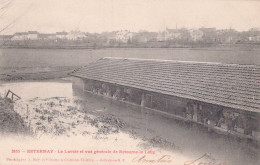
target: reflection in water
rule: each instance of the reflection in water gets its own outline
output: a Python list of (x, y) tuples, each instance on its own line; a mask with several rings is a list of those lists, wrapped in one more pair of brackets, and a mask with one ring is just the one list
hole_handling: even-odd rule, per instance
[(222, 136), (212, 132), (208, 133), (207, 129), (199, 128), (195, 127), (191, 125), (180, 122), (174, 121), (173, 119), (162, 116), (145, 109), (138, 107), (127, 105), (123, 103), (119, 103), (108, 98), (102, 96), (98, 96), (88, 93), (83, 93), (81, 89), (74, 87), (73, 90), (73, 95), (88, 100), (88, 107), (94, 107), (98, 109), (105, 107), (103, 113), (116, 115), (118, 117), (122, 119), (131, 125), (133, 131), (137, 134), (146, 139), (154, 139), (154, 137), (160, 137), (174, 144), (173, 146), (178, 149), (179, 148), (184, 155), (195, 159), (198, 158), (204, 154), (206, 154), (208, 158), (218, 161), (223, 162), (230, 164), (242, 165), (247, 164), (251, 164), (253, 165), (258, 164), (259, 158), (259, 153), (258, 149), (252, 144), (242, 140), (240, 141), (234, 138)]
[[(0, 91), (3, 96), (4, 91), (9, 89), (19, 95), (23, 99), (16, 103), (16, 109), (18, 113), (27, 112), (27, 103), (31, 112), (31, 124), (37, 125), (33, 120), (38, 114), (38, 118), (44, 118), (50, 114), (55, 114), (55, 119), (51, 119), (57, 123), (56, 127), (60, 126), (59, 123), (63, 126), (70, 127), (69, 136), (83, 134), (83, 132), (89, 135), (93, 136), (104, 123), (98, 121), (98, 127), (90, 127), (91, 122), (93, 122), (96, 116), (111, 115), (126, 123), (126, 128), (122, 129), (125, 133), (121, 132), (117, 134), (112, 134), (100, 137), (115, 139), (124, 143), (127, 142), (129, 147), (140, 147), (148, 149), (152, 146), (147, 144), (149, 142), (152, 144), (158, 143), (160, 147), (168, 148), (170, 145), (174, 152), (170, 152), (178, 159), (185, 160), (185, 159), (192, 160), (198, 158), (206, 153), (207, 159), (209, 158), (218, 162), (225, 162), (228, 164), (245, 165), (243, 164), (253, 165), (258, 164), (258, 157), (259, 151), (249, 143), (228, 138), (197, 128), (191, 126), (157, 114), (153, 113), (145, 109), (116, 102), (110, 99), (82, 92), (82, 90), (73, 87), (71, 82), (20, 82), (16, 83), (11, 83), (0, 85)], [(36, 109), (44, 109), (46, 113), (35, 113)], [(48, 117), (43, 121), (48, 126)], [(141, 138), (147, 141), (142, 143)], [(72, 112), (67, 110), (73, 108)], [(135, 138), (129, 138), (130, 135)], [(115, 140), (110, 143), (115, 143)], [(159, 152), (161, 150), (155, 149)], [(72, 125), (73, 121), (75, 125)], [(181, 153), (181, 155), (175, 156)]]

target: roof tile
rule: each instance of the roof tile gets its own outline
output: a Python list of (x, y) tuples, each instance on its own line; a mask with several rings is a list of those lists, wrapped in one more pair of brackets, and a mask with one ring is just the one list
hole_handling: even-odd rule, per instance
[(224, 106), (232, 108), (255, 112), (260, 112), (260, 66), (252, 65), (225, 64), (215, 63), (193, 62), (161, 60), (134, 59), (112, 58), (103, 58), (79, 69), (72, 74), (73, 76), (97, 80), (105, 82), (114, 83), (125, 86), (128, 86), (145, 90), (186, 98)]

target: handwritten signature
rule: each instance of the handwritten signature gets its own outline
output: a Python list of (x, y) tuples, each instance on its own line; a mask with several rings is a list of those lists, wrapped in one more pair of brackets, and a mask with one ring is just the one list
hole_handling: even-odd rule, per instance
[(204, 160), (203, 162), (203, 158), (207, 158), (209, 159), (207, 154), (205, 154), (200, 157), (194, 160), (188, 161), (185, 162), (184, 165), (227, 165), (224, 163), (218, 163), (214, 160), (206, 161)]
[[(164, 155), (156, 159), (153, 158), (153, 159), (148, 158), (146, 155), (141, 155), (143, 156), (138, 156), (132, 159), (132, 162), (145, 163), (155, 163), (153, 164), (162, 163), (171, 163), (172, 161), (172, 157), (169, 155)], [(200, 157), (196, 159), (189, 161), (184, 162), (184, 165), (227, 165), (224, 163), (217, 163), (214, 159), (210, 158), (208, 154), (205, 154)]]
[(170, 163), (172, 162), (171, 157), (170, 155), (164, 155), (157, 159), (150, 159), (146, 157), (148, 156), (144, 155), (142, 156), (138, 156), (133, 159), (132, 158), (132, 162), (145, 163)]

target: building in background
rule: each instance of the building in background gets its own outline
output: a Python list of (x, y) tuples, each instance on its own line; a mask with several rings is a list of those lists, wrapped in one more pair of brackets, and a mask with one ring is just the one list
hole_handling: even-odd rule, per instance
[(85, 46), (86, 45), (112, 46), (126, 46), (125, 43), (131, 43), (131, 46), (143, 47), (174, 47), (178, 46), (183, 47), (188, 47), (192, 44), (197, 44), (199, 46), (204, 44), (217, 46), (217, 44), (222, 45), (228, 45), (230, 46), (236, 44), (258, 44), (260, 41), (260, 28), (253, 28), (247, 31), (239, 32), (233, 29), (221, 29), (217, 30), (216, 28), (203, 28), (197, 29), (188, 29), (184, 28), (174, 29), (170, 29), (166, 28), (164, 31), (158, 32), (138, 31), (140, 32), (131, 32), (128, 30), (115, 31), (111, 32), (95, 33), (87, 33), (79, 31), (79, 30), (67, 32), (58, 32), (50, 34), (46, 34), (35, 31), (22, 32), (18, 32), (13, 35), (10, 40), (13, 41), (21, 41), (54, 40), (62, 40), (79, 41), (86, 42)]
[(252, 28), (247, 32), (249, 33), (249, 37), (248, 38), (250, 42), (260, 42), (260, 28)]
[(56, 34), (41, 34), (40, 32), (38, 39), (39, 37), (39, 40), (56, 40)]
[(256, 36), (251, 36), (249, 37), (249, 41), (258, 42), (260, 42), (260, 35), (254, 35)]
[(27, 36), (27, 40), (38, 40), (39, 38), (39, 32), (35, 31), (28, 31)]
[(161, 31), (157, 33), (157, 38), (156, 36), (157, 41), (161, 42), (165, 41), (165, 31)]
[(56, 38), (59, 39), (67, 39), (67, 37), (68, 33), (64, 31), (62, 32), (56, 32)]
[(78, 31), (71, 31), (67, 34), (66, 38), (69, 40), (82, 40), (86, 38), (86, 37), (85, 33)]
[(216, 28), (200, 28), (199, 30), (203, 32), (203, 34), (202, 38), (203, 42), (208, 43), (213, 43), (217, 42), (217, 32)]
[(18, 41), (27, 40), (27, 37), (28, 33), (26, 32), (18, 32), (16, 33), (15, 33), (11, 39), (13, 41)]
[(218, 30), (217, 33), (216, 38), (217, 36), (217, 41), (224, 44), (234, 44), (241, 40), (242, 39), (240, 34), (239, 32), (233, 29), (220, 29), (222, 30)]
[(117, 42), (126, 43), (132, 42), (133, 38), (133, 33), (128, 30), (122, 30), (117, 32), (115, 37), (117, 38), (115, 38)]
[(166, 29), (164, 35), (165, 33), (165, 40), (180, 40), (182, 37), (182, 33), (177, 29), (167, 29), (169, 28)]
[(167, 29), (161, 32), (157, 33), (157, 41), (161, 42), (164, 41), (176, 41), (185, 42), (190, 40), (191, 36), (190, 37), (190, 32), (185, 28), (175, 29), (171, 29), (165, 28)]
[(203, 37), (203, 32), (201, 30), (195, 29), (190, 29), (189, 32), (191, 37), (191, 41), (195, 42), (198, 41), (202, 41)]
[(29, 31), (27, 32), (19, 32), (15, 33), (11, 39), (11, 40), (15, 41), (30, 40), (38, 40), (39, 38), (39, 34), (40, 36), (39, 32), (35, 31)]

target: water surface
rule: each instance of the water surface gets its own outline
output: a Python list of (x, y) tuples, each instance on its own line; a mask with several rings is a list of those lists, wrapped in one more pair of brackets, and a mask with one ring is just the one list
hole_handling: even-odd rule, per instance
[[(0, 85), (0, 91), (2, 92), (10, 89), (23, 98), (16, 103), (16, 110), (21, 113), (26, 111), (26, 103), (32, 108), (42, 108), (48, 111), (52, 111), (53, 110), (61, 112), (60, 116), (65, 116), (63, 121), (64, 123), (68, 122), (68, 125), (78, 120), (84, 124), (76, 127), (73, 130), (70, 135), (81, 133), (81, 130), (86, 129), (90, 132), (96, 130), (89, 130), (82, 117), (86, 114), (90, 116), (101, 116), (104, 114), (113, 115), (127, 123), (128, 129), (133, 133), (126, 132), (122, 132), (122, 134), (115, 134), (107, 137), (112, 138), (111, 145), (115, 142), (115, 139), (124, 138), (123, 142), (131, 144), (132, 145), (128, 145), (129, 149), (143, 146), (147, 142), (140, 143), (142, 139), (147, 139), (157, 137), (164, 139), (172, 143), (179, 148), (170, 152), (175, 156), (179, 154), (178, 158), (183, 161), (185, 159), (191, 159), (199, 157), (206, 153), (211, 159), (220, 162), (225, 162), (231, 165), (235, 164), (240, 165), (248, 164), (249, 165), (254, 165), (259, 163), (259, 148), (254, 148), (251, 144), (244, 141), (237, 141), (231, 138), (227, 138), (185, 125), (179, 123), (170, 118), (165, 117), (157, 114), (151, 113), (138, 107), (134, 107), (119, 103), (109, 99), (87, 93), (85, 93), (79, 89), (74, 87), (71, 82), (67, 81), (63, 82), (27, 82), (7, 83)], [(71, 106), (76, 108), (76, 113), (70, 111), (66, 112)], [(132, 135), (136, 135), (138, 142), (131, 138)], [(155, 149), (158, 151), (161, 149)]]
[(253, 64), (260, 65), (260, 50), (245, 50), (233, 49), (227, 50), (205, 49), (191, 49), (185, 48), (181, 49), (163, 48), (111, 48), (107, 49), (0, 49), (0, 67), (40, 67), (63, 66), (78, 66), (85, 65), (98, 59), (104, 57), (115, 57), (134, 58), (157, 59), (173, 60), (190, 61), (213, 62), (227, 63), (248, 64)]

